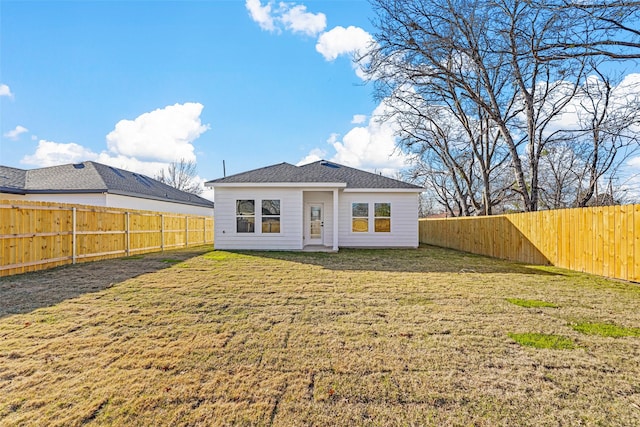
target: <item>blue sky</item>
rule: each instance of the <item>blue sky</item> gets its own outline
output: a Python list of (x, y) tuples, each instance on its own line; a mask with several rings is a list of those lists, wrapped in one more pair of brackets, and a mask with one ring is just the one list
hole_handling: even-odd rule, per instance
[(370, 40), (372, 12), (369, 3), (363, 0), (307, 1), (303, 3), (279, 3), (254, 0), (244, 1), (4, 1), (0, 1), (0, 74), (1, 132), (0, 164), (27, 169), (64, 163), (93, 160), (152, 175), (171, 161), (183, 158), (197, 161), (199, 177), (210, 180), (222, 176), (222, 160), (230, 174), (285, 161), (294, 164), (323, 157), (365, 169), (392, 173), (402, 166), (402, 157), (393, 153), (393, 140), (390, 130), (369, 121), (378, 104), (373, 100), (372, 87), (361, 79), (351, 60), (351, 54)]
[[(152, 176), (173, 161), (183, 159), (196, 161), (201, 181), (222, 177), (224, 159), (227, 175), (281, 162), (299, 164), (323, 158), (351, 166), (393, 176), (406, 165), (406, 158), (394, 150), (393, 123), (374, 120), (384, 109), (373, 97), (373, 85), (365, 83), (350, 57), (373, 40), (373, 12), (367, 0), (338, 0), (283, 2), (269, 0), (125, 1), (28, 1), (0, 0), (0, 165), (29, 168), (92, 160)], [(640, 194), (640, 156), (630, 160), (618, 176)], [(632, 82), (640, 81), (636, 63), (624, 72)]]

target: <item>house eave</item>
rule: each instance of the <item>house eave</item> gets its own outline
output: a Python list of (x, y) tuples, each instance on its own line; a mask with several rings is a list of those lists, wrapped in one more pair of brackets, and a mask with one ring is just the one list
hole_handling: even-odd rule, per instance
[(0, 193), (11, 194), (24, 195), (26, 194), (24, 190), (18, 188), (8, 187), (0, 187)]
[(109, 191), (106, 189), (25, 189), (23, 194), (103, 194)]
[(346, 193), (421, 193), (425, 191), (425, 189), (419, 188), (345, 188), (344, 191)]
[(210, 205), (194, 201), (181, 200), (137, 193), (104, 189), (84, 189), (62, 190), (40, 189), (32, 189), (17, 191), (6, 191), (8, 188), (1, 188), (0, 193), (15, 194), (25, 195), (32, 194), (62, 195), (69, 194), (105, 194), (121, 196), (158, 201), (177, 204), (181, 204), (205, 208), (208, 209), (214, 209), (214, 202)]
[(249, 187), (253, 188), (257, 187), (264, 188), (335, 188), (341, 189), (346, 188), (346, 183), (328, 182), (274, 182), (254, 183), (249, 182), (245, 183), (205, 183), (205, 186), (209, 188), (245, 188)]
[(191, 201), (175, 199), (166, 197), (164, 198), (160, 196), (148, 195), (136, 193), (121, 191), (116, 191), (110, 190), (105, 192), (112, 195), (124, 196), (164, 202), (177, 204), (181, 204), (199, 207), (210, 209), (214, 209), (214, 205), (212, 201), (210, 205), (206, 204), (195, 201)]

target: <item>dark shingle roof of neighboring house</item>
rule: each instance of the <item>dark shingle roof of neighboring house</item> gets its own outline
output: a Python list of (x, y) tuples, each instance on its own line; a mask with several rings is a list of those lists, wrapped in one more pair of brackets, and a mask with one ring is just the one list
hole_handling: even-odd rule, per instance
[(214, 186), (218, 184), (257, 184), (280, 183), (327, 183), (346, 184), (346, 188), (371, 189), (407, 189), (422, 190), (419, 186), (335, 163), (323, 160), (300, 166), (296, 166), (286, 163), (282, 163), (206, 182), (206, 186)]
[(29, 170), (23, 170), (4, 166), (0, 166), (0, 192), (19, 194), (56, 193), (107, 193), (213, 208), (213, 202), (196, 195), (182, 191), (141, 174), (136, 173), (94, 162), (88, 161), (83, 163), (62, 165)]
[(26, 173), (27, 171), (20, 169), (10, 167), (0, 166), (0, 192), (10, 193), (17, 194), (24, 194), (24, 190), (26, 179)]

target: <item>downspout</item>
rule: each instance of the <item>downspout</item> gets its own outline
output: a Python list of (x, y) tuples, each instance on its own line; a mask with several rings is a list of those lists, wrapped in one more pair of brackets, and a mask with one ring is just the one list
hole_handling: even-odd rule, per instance
[(339, 214), (338, 216), (339, 208), (338, 203), (339, 199), (338, 194), (339, 189), (334, 189), (333, 192), (333, 244), (332, 251), (338, 251), (339, 246), (338, 241), (339, 237)]

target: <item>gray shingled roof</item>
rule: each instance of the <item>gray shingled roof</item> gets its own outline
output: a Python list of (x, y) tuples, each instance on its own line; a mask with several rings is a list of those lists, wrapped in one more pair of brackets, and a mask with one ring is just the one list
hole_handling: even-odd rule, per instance
[(213, 187), (217, 184), (238, 183), (252, 184), (257, 183), (334, 183), (346, 184), (346, 188), (377, 189), (410, 189), (421, 190), (419, 186), (335, 163), (323, 160), (301, 166), (296, 166), (286, 163), (282, 163), (206, 182), (205, 185)]
[(24, 194), (23, 190), (25, 186), (26, 178), (26, 171), (21, 169), (14, 168), (2, 166), (0, 166), (0, 192), (10, 193), (17, 194)]
[(23, 170), (4, 166), (0, 166), (0, 192), (24, 194), (49, 193), (107, 193), (186, 204), (213, 208), (213, 202), (196, 195), (179, 190), (146, 176), (95, 162), (88, 161), (81, 163), (56, 166), (29, 170)]

